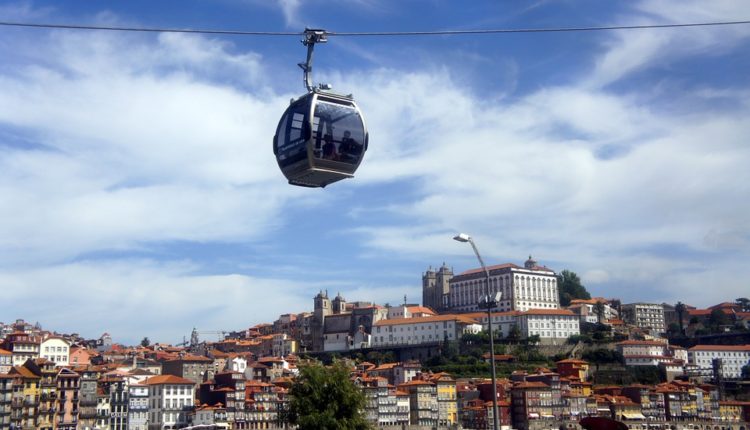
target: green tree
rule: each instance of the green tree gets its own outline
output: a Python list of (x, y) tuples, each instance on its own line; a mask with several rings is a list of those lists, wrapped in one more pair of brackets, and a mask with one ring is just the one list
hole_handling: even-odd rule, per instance
[(288, 418), (290, 423), (297, 425), (299, 430), (357, 430), (370, 428), (362, 413), (365, 401), (363, 393), (349, 378), (350, 374), (349, 369), (341, 362), (337, 362), (328, 367), (318, 364), (312, 364), (301, 366), (299, 370), (299, 375), (295, 380), (289, 391), (290, 399)]
[(679, 329), (680, 334), (683, 336), (685, 335), (684, 324), (684, 315), (687, 309), (686, 305), (684, 304), (680, 301), (679, 300), (675, 306), (675, 311), (677, 315), (678, 319)]
[(521, 336), (521, 332), (519, 328), (516, 324), (513, 324), (510, 329), (506, 338), (506, 339), (512, 343), (516, 343), (520, 340)]
[(560, 304), (563, 306), (569, 306), (572, 299), (590, 299), (591, 297), (587, 290), (582, 284), (580, 279), (576, 273), (568, 270), (563, 270), (557, 277), (559, 294), (560, 296)]
[(144, 337), (141, 341), (140, 344), (142, 347), (148, 347), (150, 344), (150, 340), (148, 337)]
[(539, 335), (537, 334), (533, 334), (535, 335), (531, 335), (526, 339), (526, 343), (529, 345), (537, 345), (541, 340)]
[(731, 321), (728, 315), (723, 312), (722, 310), (717, 308), (712, 310), (710, 315), (708, 319), (708, 323), (709, 329), (712, 333), (718, 333), (722, 331), (722, 326), (730, 325)]
[(605, 310), (606, 310), (604, 302), (597, 300), (595, 304), (593, 306), (593, 311), (596, 316), (597, 316), (597, 323), (602, 324), (604, 318)]

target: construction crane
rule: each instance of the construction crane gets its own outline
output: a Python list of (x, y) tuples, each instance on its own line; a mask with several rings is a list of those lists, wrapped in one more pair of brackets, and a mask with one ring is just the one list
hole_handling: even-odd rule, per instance
[(199, 335), (216, 335), (219, 341), (224, 340), (225, 336), (228, 332), (221, 330), (198, 330), (194, 327), (191, 333), (189, 345), (193, 347), (197, 346), (200, 342)]

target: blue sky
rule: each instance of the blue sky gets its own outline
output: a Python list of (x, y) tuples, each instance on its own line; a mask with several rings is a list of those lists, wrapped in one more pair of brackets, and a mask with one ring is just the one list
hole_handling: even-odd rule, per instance
[[(307, 311), (319, 289), (381, 304), (420, 301), (421, 272), (444, 262), (459, 272), (477, 266), (470, 247), (450, 240), (458, 231), (472, 234), (488, 264), (521, 263), (531, 254), (548, 268), (576, 270), (592, 294), (629, 301), (684, 302), (702, 307), (749, 294), (746, 270), (750, 254), (750, 25), (600, 32), (411, 37), (334, 37), (316, 49), (314, 80), (355, 95), (369, 125), (370, 148), (355, 178), (320, 190), (290, 187), (279, 172), (270, 147), (276, 124), (289, 100), (304, 93), (298, 62), (306, 55), (298, 37), (260, 37), (0, 28), (0, 287), (3, 299), (0, 322), (23, 318), (49, 328), (94, 337), (107, 330), (119, 342), (133, 343), (148, 335), (154, 341), (176, 342), (192, 330), (234, 330), (273, 320), (281, 313)], [(540, 1), (536, 2), (344, 0), (221, 0), (97, 2), (55, 1), (4, 2), (0, 7), (1, 21), (260, 31), (301, 31), (307, 26), (342, 32), (408, 31), (660, 24), (750, 19), (750, 5), (742, 1)]]

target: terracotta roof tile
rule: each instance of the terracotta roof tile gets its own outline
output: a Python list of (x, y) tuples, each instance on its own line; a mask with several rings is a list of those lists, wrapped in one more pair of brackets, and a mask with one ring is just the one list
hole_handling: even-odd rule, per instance
[(146, 385), (154, 385), (171, 384), (175, 384), (194, 385), (193, 381), (173, 375), (159, 375), (148, 379), (143, 382)]

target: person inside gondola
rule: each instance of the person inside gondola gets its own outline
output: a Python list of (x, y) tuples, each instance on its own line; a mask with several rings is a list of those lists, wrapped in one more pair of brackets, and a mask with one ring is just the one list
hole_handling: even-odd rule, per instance
[(339, 146), (339, 150), (341, 161), (352, 163), (356, 163), (357, 160), (361, 153), (361, 146), (356, 140), (351, 137), (351, 132), (347, 129), (344, 133), (343, 138)]
[(331, 160), (338, 160), (338, 155), (336, 147), (333, 141), (333, 138), (331, 134), (327, 134), (323, 137), (325, 142), (322, 148), (323, 152), (323, 158)]

